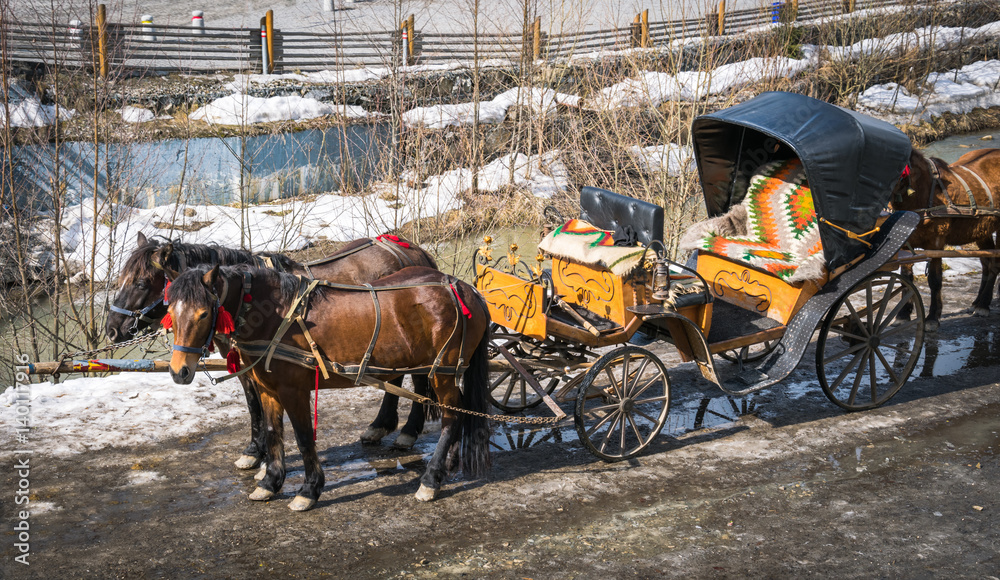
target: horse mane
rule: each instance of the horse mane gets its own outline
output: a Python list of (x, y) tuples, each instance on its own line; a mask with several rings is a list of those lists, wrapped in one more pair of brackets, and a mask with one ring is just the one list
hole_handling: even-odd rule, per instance
[[(233, 265), (221, 266), (219, 275), (223, 278), (230, 280), (230, 284), (245, 272), (249, 272), (256, 288), (259, 284), (272, 286), (278, 289), (279, 293), (278, 297), (282, 306), (288, 306), (296, 297), (299, 286), (299, 278), (294, 275), (282, 272), (269, 268), (261, 268), (251, 264), (242, 263)], [(176, 278), (171, 284), (169, 290), (169, 297), (171, 301), (197, 301), (204, 300), (209, 296), (202, 281), (203, 276), (214, 266), (207, 264), (203, 264), (189, 269)]]
[[(214, 244), (199, 244), (183, 242), (178, 240), (166, 240), (173, 248), (166, 265), (176, 270), (181, 266), (180, 256), (183, 255), (187, 264), (208, 264), (231, 265), (253, 263), (257, 256), (265, 256), (271, 259), (278, 267), (288, 270), (297, 265), (295, 261), (281, 254), (270, 252), (255, 254), (245, 250), (228, 248)], [(120, 284), (153, 277), (162, 272), (151, 263), (152, 256), (163, 245), (154, 239), (136, 249), (127, 259), (120, 275)]]

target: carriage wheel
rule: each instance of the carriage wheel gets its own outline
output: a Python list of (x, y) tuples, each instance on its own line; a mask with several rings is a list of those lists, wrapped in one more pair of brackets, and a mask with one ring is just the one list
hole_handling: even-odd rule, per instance
[(577, 398), (575, 422), (580, 439), (590, 451), (605, 461), (618, 461), (633, 457), (649, 445), (662, 429), (669, 409), (670, 391), (668, 376), (663, 364), (652, 352), (633, 346), (625, 346), (609, 352), (596, 361), (583, 378)]
[[(511, 367), (500, 372), (491, 372), (489, 397), (492, 404), (499, 409), (507, 413), (517, 413), (536, 406), (543, 400), (521, 374)], [(527, 369), (538, 382), (546, 393), (551, 395), (560, 381), (562, 373), (543, 369), (536, 369), (526, 365)]]
[[(849, 411), (869, 409), (882, 405), (898, 392), (910, 375), (920, 355), (924, 332), (924, 310), (917, 288), (909, 281), (894, 273), (882, 272), (865, 279), (837, 301), (824, 319), (817, 344), (816, 365), (820, 384), (827, 397), (835, 404)], [(897, 320), (897, 315), (909, 304), (915, 316), (909, 320)]]

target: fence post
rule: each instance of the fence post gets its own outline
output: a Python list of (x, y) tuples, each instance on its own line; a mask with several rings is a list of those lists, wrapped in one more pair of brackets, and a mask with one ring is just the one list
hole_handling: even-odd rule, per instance
[(406, 24), (408, 35), (408, 41), (407, 52), (409, 60), (407, 64), (415, 64), (415, 15), (412, 14), (407, 17)]
[(633, 48), (639, 47), (641, 40), (641, 18), (640, 14), (636, 14), (633, 20), (631, 27), (631, 39), (630, 46)]
[(718, 7), (718, 35), (725, 35), (725, 14), (726, 4), (725, 0), (720, 0)]
[(641, 14), (641, 33), (640, 44), (642, 48), (649, 48), (650, 44), (648, 15), (648, 9), (644, 9)]
[(334, 4), (333, 0), (323, 0), (323, 11), (326, 12), (333, 12), (334, 10)]
[(98, 60), (99, 74), (101, 78), (107, 77), (107, 33), (106, 6), (100, 3), (97, 8), (96, 22), (97, 26), (98, 42)]
[(142, 40), (150, 42), (156, 42), (155, 30), (152, 25), (153, 15), (145, 14), (141, 16), (143, 37), (142, 35)]
[(192, 16), (191, 25), (193, 29), (192, 33), (198, 35), (204, 35), (204, 30), (205, 24), (204, 22), (203, 11), (199, 10), (192, 11)]
[(843, 7), (844, 13), (851, 13), (855, 11), (856, 4), (856, 0), (843, 0)]
[(268, 41), (266, 17), (261, 17), (260, 22), (261, 51), (262, 59), (262, 74), (268, 75), (270, 71), (269, 64)]
[(273, 24), (273, 10), (268, 9), (265, 16), (265, 21), (267, 37), (267, 46), (268, 68), (272, 75), (275, 70), (275, 59), (274, 50), (275, 36)]
[(791, 0), (790, 5), (790, 13), (788, 16), (787, 22), (795, 22), (797, 19), (799, 8), (799, 0)]
[(541, 58), (541, 21), (540, 17), (537, 17), (534, 22), (532, 28), (532, 57), (535, 62)]
[(404, 20), (404, 21), (400, 23), (399, 31), (400, 29), (401, 65), (403, 66), (409, 66), (409, 38), (407, 22)]

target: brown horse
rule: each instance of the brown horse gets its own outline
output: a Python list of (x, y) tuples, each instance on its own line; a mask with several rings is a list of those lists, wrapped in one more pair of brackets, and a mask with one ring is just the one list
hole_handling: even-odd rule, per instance
[[(996, 249), (994, 235), (1000, 228), (1000, 215), (986, 213), (972, 217), (955, 214), (939, 215), (950, 206), (965, 208), (1000, 209), (1000, 149), (983, 149), (969, 152), (950, 165), (939, 159), (926, 157), (914, 149), (911, 154), (908, 170), (895, 189), (891, 204), (893, 209), (915, 211), (924, 215), (924, 219), (910, 238), (909, 243), (915, 248), (934, 250), (944, 249), (946, 245), (957, 246), (974, 243), (982, 250)], [(994, 287), (1000, 270), (1000, 258), (982, 258), (982, 280), (977, 297), (973, 303), (973, 315), (988, 316)], [(932, 258), (927, 265), (928, 284), (931, 292), (931, 302), (925, 325), (927, 330), (933, 331), (938, 328), (942, 307), (942, 258)], [(912, 268), (907, 266), (903, 273), (912, 277)]]
[[(436, 268), (436, 263), (431, 256), (414, 244), (397, 238), (397, 243), (389, 241), (374, 243), (368, 239), (355, 240), (333, 255), (306, 266), (277, 253), (254, 253), (219, 246), (171, 241), (164, 243), (148, 239), (140, 232), (137, 237), (137, 247), (126, 261), (119, 278), (120, 288), (111, 305), (106, 324), (106, 334), (113, 343), (129, 339), (148, 327), (157, 325), (168, 309), (162, 298), (166, 280), (163, 267), (181, 271), (193, 266), (205, 264), (261, 264), (262, 258), (268, 258), (274, 267), (295, 274), (308, 274), (319, 279), (348, 284), (362, 284), (382, 277), (410, 265), (420, 265)], [(260, 464), (264, 454), (263, 417), (259, 398), (250, 380), (241, 379), (251, 418), (251, 440), (236, 463), (239, 469), (251, 469)], [(378, 415), (361, 437), (363, 443), (377, 443), (398, 427), (398, 395), (385, 394)], [(423, 428), (425, 418), (437, 418), (435, 410), (415, 404), (392, 446), (404, 449), (412, 447)], [(423, 377), (413, 377), (415, 392), (432, 396)], [(225, 351), (225, 345), (219, 345), (220, 351)]]
[[(267, 368), (263, 354), (252, 351), (252, 342), (275, 340), (306, 353), (318, 353), (331, 364), (362, 365), (368, 375), (385, 380), (414, 369), (430, 370), (429, 380), (441, 404), (485, 415), (459, 414), (445, 406), (440, 438), (416, 496), (421, 501), (433, 500), (447, 472), (457, 466), (459, 459), (467, 476), (478, 476), (489, 467), (488, 386), (488, 314), (483, 300), (471, 286), (431, 268), (411, 267), (376, 281), (369, 287), (320, 287), (305, 295), (300, 278), (268, 269), (219, 266), (189, 270), (175, 279), (169, 289), (169, 311), (174, 331), (174, 352), (169, 365), (174, 382), (188, 385), (215, 332), (232, 332), (244, 366), (258, 384), (266, 423), (268, 461), (266, 474), (249, 498), (256, 501), (273, 499), (284, 483), (283, 414), (288, 413), (305, 466), (305, 481), (289, 507), (297, 512), (314, 506), (326, 481), (317, 455), (310, 403), (315, 389), (356, 387), (351, 369), (322, 378), (319, 368), (275, 357)], [(282, 325), (288, 311), (300, 313), (301, 324)], [(459, 390), (456, 376), (466, 360), (469, 365), (464, 374), (464, 390)], [(303, 295), (309, 304), (301, 309), (293, 309)], [(223, 322), (235, 317), (237, 328)]]

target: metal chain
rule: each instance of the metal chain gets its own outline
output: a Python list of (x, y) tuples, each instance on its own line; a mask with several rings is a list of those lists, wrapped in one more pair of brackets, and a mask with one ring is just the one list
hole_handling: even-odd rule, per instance
[(516, 423), (539, 425), (557, 425), (562, 419), (554, 417), (518, 417), (494, 415), (462, 409), (439, 403), (435, 401), (430, 401), (423, 403), (438, 407), (442, 409), (484, 418), (495, 422)]

